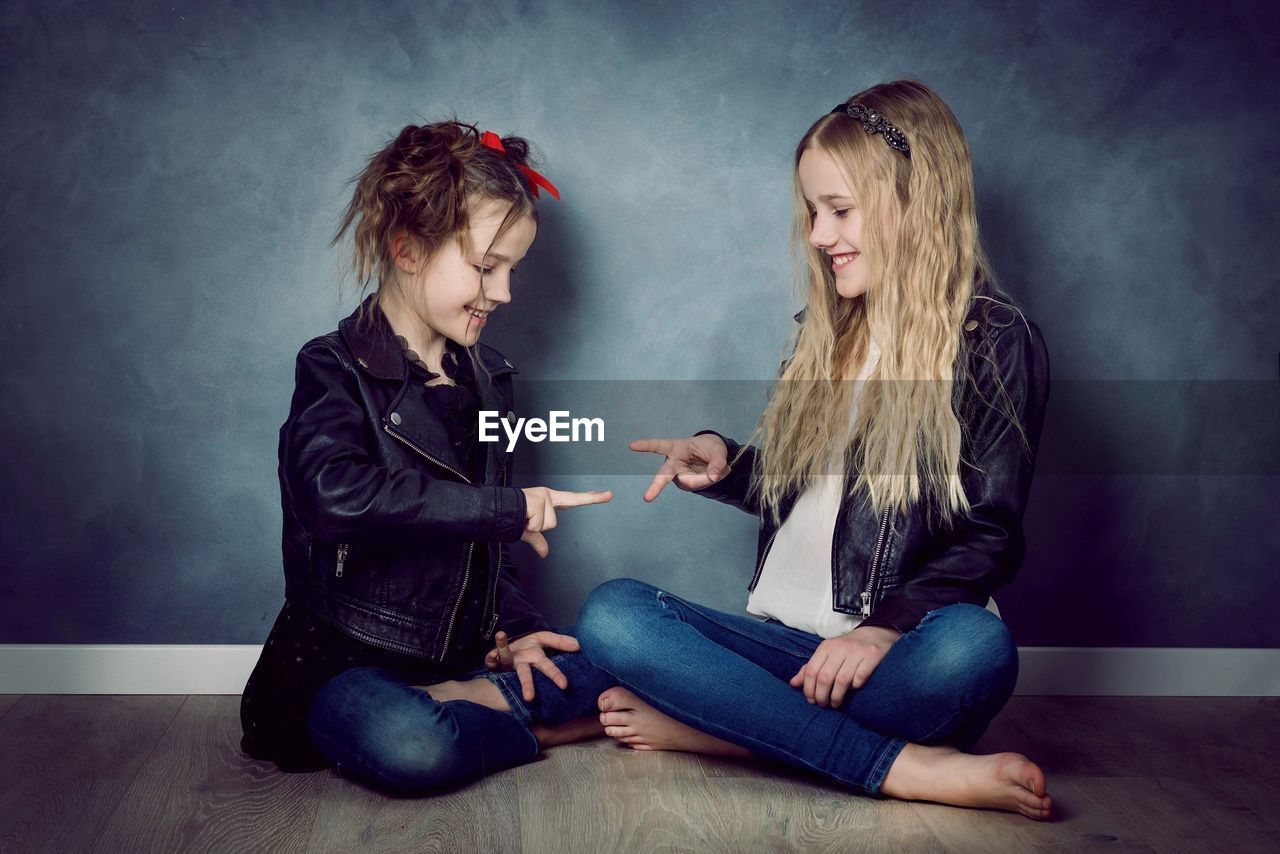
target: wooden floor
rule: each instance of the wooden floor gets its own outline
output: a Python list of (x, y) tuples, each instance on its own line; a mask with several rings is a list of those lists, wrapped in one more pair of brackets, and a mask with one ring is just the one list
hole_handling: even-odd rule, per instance
[(1280, 699), (1014, 697), (976, 751), (1017, 750), (1042, 763), (1057, 803), (1056, 820), (1041, 824), (1012, 815), (854, 796), (799, 774), (685, 755), (632, 752), (605, 740), (550, 750), (540, 762), (502, 773), (446, 797), (392, 800), (325, 772), (286, 776), (239, 753), (238, 696), (0, 696), (0, 850), (57, 852), (286, 851), (610, 852), (651, 851), (1031, 851), (1280, 851)]

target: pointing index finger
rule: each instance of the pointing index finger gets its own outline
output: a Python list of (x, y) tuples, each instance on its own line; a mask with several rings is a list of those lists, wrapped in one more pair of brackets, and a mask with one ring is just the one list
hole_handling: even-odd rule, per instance
[(648, 452), (669, 455), (672, 449), (672, 440), (651, 438), (634, 440), (629, 443), (630, 450), (640, 452)]
[(608, 490), (604, 491), (576, 492), (555, 490), (551, 490), (552, 506), (556, 508), (575, 507), (593, 504), (608, 503), (612, 498), (612, 492)]

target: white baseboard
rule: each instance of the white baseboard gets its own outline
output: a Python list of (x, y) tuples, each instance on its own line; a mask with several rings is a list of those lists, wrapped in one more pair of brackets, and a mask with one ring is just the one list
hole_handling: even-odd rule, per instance
[[(1082, 648), (1026, 647), (1020, 649), (1020, 676), (1016, 693), (1028, 695), (1180, 696), (1280, 696), (1280, 649), (1198, 648)], [(0, 645), (0, 694), (239, 694), (261, 651), (261, 645)]]

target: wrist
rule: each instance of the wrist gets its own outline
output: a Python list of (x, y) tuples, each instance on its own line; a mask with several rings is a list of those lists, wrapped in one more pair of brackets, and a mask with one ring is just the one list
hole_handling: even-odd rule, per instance
[(903, 634), (896, 629), (891, 627), (878, 625), (868, 625), (866, 626), (858, 626), (849, 633), (850, 636), (878, 638), (894, 642)]

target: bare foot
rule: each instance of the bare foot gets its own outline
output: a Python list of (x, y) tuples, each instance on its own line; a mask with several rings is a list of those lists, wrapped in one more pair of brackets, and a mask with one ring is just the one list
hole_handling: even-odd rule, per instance
[(624, 687), (614, 687), (602, 693), (597, 701), (602, 713), (598, 717), (605, 734), (636, 750), (668, 750), (747, 758), (752, 755), (746, 749), (702, 732), (673, 719), (652, 707)]
[(925, 800), (960, 806), (997, 809), (1020, 813), (1032, 819), (1042, 820), (1049, 817), (1052, 805), (1043, 772), (1024, 755), (1009, 752), (986, 755), (970, 755), (949, 747), (924, 746), (912, 743), (907, 745), (895, 760), (881, 786), (881, 792), (891, 797), (912, 800)]
[(482, 676), (473, 679), (461, 681), (453, 680), (426, 686), (416, 686), (424, 689), (436, 700), (442, 703), (453, 700), (467, 700), (503, 712), (510, 712), (510, 707), (498, 687), (488, 679)]

